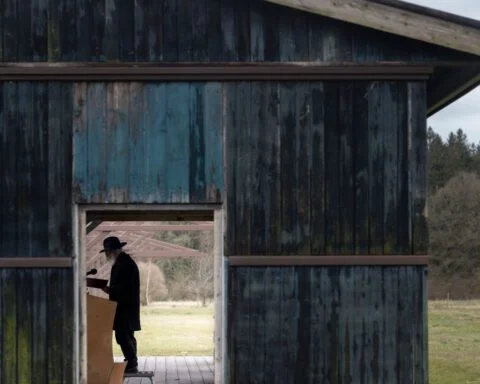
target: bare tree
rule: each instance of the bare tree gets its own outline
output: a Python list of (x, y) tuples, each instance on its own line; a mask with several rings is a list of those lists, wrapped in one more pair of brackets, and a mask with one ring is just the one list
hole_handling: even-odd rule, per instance
[(165, 298), (168, 293), (165, 282), (165, 279), (163, 273), (159, 267), (155, 264), (150, 261), (147, 263), (143, 262), (139, 262), (138, 265), (140, 273), (140, 284), (141, 304), (148, 306), (151, 302), (155, 300), (159, 300)]

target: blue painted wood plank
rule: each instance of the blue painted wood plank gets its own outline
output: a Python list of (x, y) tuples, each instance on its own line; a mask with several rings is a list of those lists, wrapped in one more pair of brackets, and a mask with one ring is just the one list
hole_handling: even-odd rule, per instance
[(222, 202), (224, 195), (224, 152), (223, 143), (224, 127), (223, 104), (223, 85), (220, 83), (206, 83), (203, 96), (205, 129), (204, 132), (205, 136), (204, 143), (205, 147), (204, 151), (205, 155), (205, 200), (209, 202)]
[(106, 193), (105, 201), (111, 203), (118, 203), (128, 201), (128, 185), (129, 155), (129, 83), (108, 83), (106, 87), (106, 110), (105, 133), (104, 137), (105, 141), (105, 171), (104, 180)]
[(3, 330), (3, 349), (6, 353), (2, 355), (2, 378), (2, 383), (15, 383), (19, 382), (17, 374), (17, 332), (19, 332), (17, 321), (17, 308), (18, 306), (16, 298), (18, 293), (17, 286), (17, 269), (4, 269), (0, 271), (0, 277), (2, 280), (2, 290), (1, 294), (4, 299), (2, 306), (2, 311), (0, 319)]
[(128, 187), (128, 201), (140, 203), (144, 201), (144, 189), (147, 178), (146, 168), (147, 156), (147, 147), (149, 139), (147, 135), (147, 128), (144, 120), (146, 109), (144, 103), (144, 92), (145, 88), (143, 83), (130, 83), (129, 87), (128, 124), (129, 129), (128, 136), (128, 163), (127, 167)]
[(146, 203), (157, 202), (168, 202), (168, 193), (167, 164), (167, 127), (166, 123), (167, 115), (167, 88), (166, 84), (152, 84), (145, 84), (144, 114), (145, 112), (144, 121), (145, 130), (148, 137), (147, 148), (145, 153), (146, 157), (146, 164), (145, 169), (146, 179), (144, 183), (143, 194), (142, 198)]
[(167, 160), (167, 172), (166, 177), (168, 185), (168, 202), (184, 203), (189, 202), (189, 158), (190, 154), (189, 145), (189, 107), (190, 85), (186, 83), (168, 83), (166, 87), (167, 89), (167, 114), (166, 118), (167, 130), (167, 148), (166, 152)]
[(192, 83), (190, 89), (191, 93), (190, 98), (189, 112), (190, 116), (190, 124), (189, 141), (190, 147), (189, 178), (189, 190), (190, 198), (196, 200), (201, 201), (205, 199), (206, 184), (205, 181), (205, 160), (206, 155), (205, 150), (205, 142), (206, 136), (205, 131), (210, 128), (205, 124), (205, 100), (204, 95), (205, 83)]
[(88, 158), (79, 160), (87, 162), (88, 172), (87, 182), (85, 185), (85, 194), (88, 201), (105, 202), (106, 190), (105, 179), (106, 181), (106, 161), (107, 157), (106, 148), (106, 134), (105, 130), (106, 122), (106, 102), (107, 96), (105, 83), (93, 83), (88, 85), (87, 94), (86, 114), (87, 118), (87, 138)]

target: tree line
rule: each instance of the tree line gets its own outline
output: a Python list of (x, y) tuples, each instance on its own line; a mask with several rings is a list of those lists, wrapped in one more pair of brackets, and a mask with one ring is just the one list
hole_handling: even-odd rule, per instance
[(464, 132), (460, 129), (452, 133), (444, 140), (430, 127), (427, 134), (428, 143), (428, 218), (430, 241), (429, 298), (467, 299), (480, 297), (480, 144), (471, 143)]

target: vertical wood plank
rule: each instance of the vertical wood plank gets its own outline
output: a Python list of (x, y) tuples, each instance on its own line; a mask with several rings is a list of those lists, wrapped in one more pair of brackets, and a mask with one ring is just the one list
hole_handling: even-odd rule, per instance
[(389, 82), (385, 84), (382, 100), (381, 111), (381, 124), (380, 128), (384, 133), (384, 209), (384, 241), (383, 250), (385, 254), (390, 254), (395, 253), (396, 237), (398, 220), (397, 217), (397, 197), (398, 157), (398, 127), (399, 123), (398, 118), (398, 110), (395, 104), (398, 102), (397, 93), (397, 83)]
[(311, 142), (312, 151), (310, 169), (310, 218), (311, 226), (310, 230), (311, 254), (320, 255), (325, 253), (325, 209), (325, 174), (326, 170), (325, 165), (325, 112), (324, 107), (325, 103), (324, 96), (324, 86), (322, 82), (310, 83), (311, 101), (311, 112), (310, 116)]
[(88, 87), (87, 83), (83, 82), (74, 84), (74, 107), (73, 130), (74, 138), (73, 153), (74, 169), (73, 198), (78, 202), (85, 202), (88, 198), (88, 160), (89, 156), (88, 151), (88, 116), (87, 105), (88, 101), (87, 92)]
[(75, 61), (77, 57), (77, 43), (78, 39), (76, 25), (76, 0), (62, 0), (63, 8), (62, 12), (63, 16), (60, 24), (61, 30), (60, 40), (61, 58), (62, 61)]
[(163, 15), (163, 21), (164, 25), (163, 34), (163, 48), (164, 46), (163, 57), (164, 61), (170, 62), (179, 61), (179, 49), (182, 49), (179, 45), (178, 38), (178, 10), (177, 12), (178, 0), (164, 0)]
[(204, 141), (205, 149), (205, 178), (206, 188), (204, 200), (210, 202), (220, 202), (225, 200), (224, 191), (225, 190), (224, 183), (224, 131), (224, 125), (223, 106), (224, 100), (222, 100), (223, 84), (219, 83), (207, 82), (205, 86), (203, 97), (204, 111), (204, 117), (203, 115), (205, 129), (204, 133), (205, 137)]
[(1, 211), (0, 219), (2, 223), (3, 240), (0, 249), (0, 256), (11, 257), (17, 255), (17, 240), (18, 236), (17, 229), (16, 202), (17, 186), (16, 163), (17, 153), (16, 149), (18, 140), (17, 135), (18, 91), (18, 83), (8, 82), (3, 84), (3, 119), (0, 156), (2, 156), (2, 174), (1, 183), (3, 194), (3, 199), (0, 207)]
[(112, 60), (119, 59), (119, 49), (120, 45), (119, 30), (119, 21), (118, 0), (105, 0), (105, 33), (103, 41), (103, 51), (105, 55), (106, 60)]
[(88, 166), (88, 180), (85, 186), (87, 197), (90, 201), (97, 199), (103, 201), (106, 194), (106, 187), (105, 183), (106, 177), (106, 116), (107, 100), (106, 83), (93, 83), (87, 85), (87, 116), (87, 148), (97, 148), (97, 150), (88, 149), (88, 158), (82, 160), (87, 162)]
[(265, 197), (265, 220), (266, 230), (265, 239), (266, 253), (273, 255), (281, 255), (281, 235), (282, 231), (281, 212), (281, 195), (280, 190), (281, 176), (280, 148), (281, 150), (280, 113), (280, 96), (278, 82), (270, 82), (264, 89), (265, 94), (264, 103), (265, 124), (262, 128), (265, 142), (264, 154), (267, 168), (267, 178), (263, 179), (266, 196)]
[(135, 61), (135, 10), (133, 1), (126, 1), (118, 0), (116, 6), (119, 26), (118, 27), (118, 34), (117, 38), (119, 41), (119, 60), (129, 62)]
[(250, 198), (248, 203), (248, 208), (251, 212), (249, 222), (251, 247), (254, 255), (265, 254), (269, 251), (266, 246), (267, 234), (267, 230), (265, 221), (266, 215), (266, 206), (269, 202), (265, 197), (263, 192), (265, 187), (264, 182), (269, 176), (265, 157), (266, 153), (265, 143), (263, 139), (265, 127), (265, 84), (257, 82), (252, 82), (250, 99), (251, 105), (251, 119), (249, 124), (251, 131), (249, 138), (251, 142), (249, 150), (251, 159), (251, 169), (257, 170), (251, 174), (251, 179)]
[(191, 8), (192, 38), (192, 52), (191, 59), (195, 62), (203, 62), (208, 61), (208, 52), (207, 31), (211, 26), (207, 22), (208, 10), (211, 3), (210, 1), (202, 0), (196, 0), (198, 1), (188, 3)]
[(248, 302), (249, 320), (249, 335), (248, 337), (251, 342), (249, 347), (250, 349), (250, 356), (255, 355), (256, 359), (250, 359), (249, 369), (251, 373), (250, 375), (249, 382), (254, 383), (265, 383), (265, 364), (269, 364), (265, 360), (265, 350), (270, 347), (265, 343), (265, 330), (268, 325), (265, 321), (265, 278), (268, 268), (255, 268), (250, 270), (250, 286)]
[(39, 383), (48, 382), (48, 371), (47, 367), (48, 361), (48, 352), (47, 335), (48, 331), (47, 320), (47, 285), (48, 281), (47, 276), (47, 270), (42, 268), (37, 270), (35, 273), (35, 277), (36, 283), (33, 290), (33, 304), (32, 315), (34, 320), (34, 324), (32, 332), (32, 370), (35, 374), (35, 378)]
[(251, 127), (251, 109), (252, 105), (251, 96), (251, 83), (247, 82), (243, 82), (236, 85), (235, 109), (235, 118), (237, 122), (235, 129), (236, 141), (236, 168), (235, 172), (236, 178), (236, 193), (235, 191), (236, 205), (235, 209), (236, 213), (235, 220), (236, 252), (248, 255), (251, 251), (251, 241), (250, 237), (252, 233), (250, 215), (252, 214), (249, 204), (251, 200), (251, 174), (250, 170), (252, 158), (250, 137)]
[(13, 62), (18, 61), (19, 30), (18, 17), (18, 2), (15, 0), (3, 0), (3, 33), (2, 37), (3, 45), (3, 61), (9, 61)]
[(338, 126), (337, 129), (339, 136), (339, 235), (339, 252), (343, 254), (353, 254), (355, 241), (354, 237), (355, 203), (354, 198), (355, 194), (354, 185), (354, 168), (353, 111), (353, 82), (345, 82), (340, 85), (339, 94)]
[(327, 270), (327, 283), (326, 288), (328, 293), (327, 296), (328, 298), (326, 311), (327, 323), (326, 323), (328, 334), (327, 338), (325, 342), (328, 347), (326, 373), (327, 380), (331, 383), (339, 382), (337, 379), (339, 367), (339, 357), (341, 352), (339, 349), (339, 311), (341, 310), (340, 306), (339, 289), (340, 267), (334, 267)]
[(326, 183), (325, 204), (326, 232), (326, 254), (334, 254), (338, 253), (340, 245), (339, 222), (340, 203), (339, 196), (339, 171), (340, 157), (339, 144), (338, 121), (338, 111), (339, 89), (337, 83), (325, 83), (324, 87), (325, 107), (325, 176)]
[[(91, 14), (92, 10), (90, 6), (89, 7), (90, 1), (88, 0), (76, 0), (76, 9), (77, 27), (76, 25), (78, 39), (77, 40), (77, 60), (82, 61), (91, 61), (90, 43), (91, 37), (90, 39), (92, 24), (91, 20), (92, 18)], [(105, 0), (108, 1), (115, 1), (113, 0)]]
[(426, 124), (426, 92), (425, 83), (421, 82), (411, 82), (408, 86), (409, 110), (409, 132), (411, 132), (410, 145), (411, 201), (412, 218), (413, 254), (427, 254), (429, 241), (428, 227), (426, 215), (427, 203), (426, 205), (427, 191), (427, 155)]
[(280, 288), (282, 299), (279, 306), (280, 318), (280, 337), (282, 347), (279, 352), (279, 356), (281, 363), (282, 369), (281, 369), (283, 381), (287, 383), (295, 383), (295, 367), (297, 359), (298, 331), (298, 322), (293, 320), (299, 318), (298, 285), (298, 277), (295, 267), (283, 267), (277, 268), (277, 272), (281, 277), (281, 283)]
[(141, 62), (145, 62), (149, 60), (149, 35), (148, 30), (149, 26), (148, 19), (148, 15), (151, 10), (152, 0), (136, 0), (134, 3), (134, 19), (135, 41), (135, 60)]
[(206, 182), (205, 166), (206, 158), (205, 131), (211, 128), (206, 126), (204, 118), (205, 114), (205, 96), (204, 98), (205, 87), (205, 83), (193, 83), (190, 88), (191, 93), (190, 97), (189, 116), (189, 133), (188, 137), (190, 142), (189, 166), (188, 170), (189, 174), (189, 197), (195, 201), (200, 201), (205, 198)]
[(33, 192), (38, 200), (39, 204), (36, 204), (32, 219), (34, 231), (31, 241), (33, 252), (38, 255), (48, 255), (49, 250), (48, 243), (48, 236), (45, 236), (45, 229), (48, 228), (48, 203), (49, 198), (48, 191), (48, 115), (49, 111), (48, 94), (48, 87), (47, 83), (38, 83), (33, 85), (33, 97), (32, 106), (33, 112), (32, 117), (33, 139), (33, 156), (36, 170), (31, 174)]
[(408, 84), (398, 83), (397, 98), (398, 134), (397, 143), (398, 147), (397, 154), (397, 165), (398, 169), (397, 178), (397, 226), (395, 252), (401, 254), (409, 254), (412, 248), (411, 237), (411, 214), (410, 205), (409, 160), (409, 145), (408, 102)]
[(274, 4), (262, 2), (261, 4), (256, 6), (259, 10), (264, 16), (264, 25), (265, 53), (264, 55), (265, 61), (273, 62), (276, 61), (280, 61), (280, 34), (278, 25), (280, 21), (278, 9)]
[[(226, 166), (226, 237), (224, 253), (227, 256), (238, 254), (237, 243), (236, 225), (238, 212), (237, 207), (237, 190), (239, 181), (237, 173), (237, 163), (239, 159), (235, 156), (225, 156)], [(236, 84), (230, 83), (225, 83), (223, 94), (223, 110), (224, 122), (226, 153), (236, 154), (238, 144), (237, 133), (239, 131), (238, 122), (236, 116), (237, 111), (236, 106)]]
[(33, 60), (32, 50), (32, 36), (31, 31), (33, 19), (32, 18), (31, 5), (30, 1), (18, 1), (17, 4), (18, 19), (17, 23), (22, 25), (18, 27), (18, 40), (15, 42), (18, 46), (18, 61), (28, 62)]
[(46, 284), (47, 288), (47, 293), (46, 300), (48, 304), (47, 315), (47, 321), (48, 371), (48, 383), (58, 383), (62, 382), (63, 372), (63, 358), (59, 358), (62, 356), (62, 333), (63, 329), (62, 324), (63, 321), (62, 316), (64, 312), (61, 289), (62, 283), (60, 275), (58, 270), (49, 269), (47, 272), (47, 280)]
[(192, 49), (193, 40), (192, 29), (193, 25), (192, 14), (192, 2), (188, 0), (177, 0), (177, 26), (178, 30), (177, 34), (178, 54), (178, 61), (183, 62), (187, 62), (191, 61), (193, 56)]
[(283, 349), (283, 344), (281, 336), (281, 327), (282, 315), (279, 309), (283, 298), (281, 292), (282, 281), (281, 268), (266, 268), (265, 275), (265, 322), (266, 326), (264, 331), (265, 333), (265, 365), (264, 382), (273, 383), (286, 382), (283, 373), (284, 368), (282, 359), (280, 353)]
[(354, 83), (353, 109), (354, 123), (354, 137), (355, 189), (355, 205), (354, 210), (355, 226), (354, 230), (355, 242), (355, 254), (368, 254), (369, 250), (369, 176), (369, 150), (368, 99), (368, 95), (371, 90), (371, 83), (367, 82)]
[(163, 0), (150, 0), (150, 5), (148, 14), (146, 15), (147, 19), (148, 29), (148, 55), (149, 61), (156, 62), (161, 61), (163, 57), (163, 29), (164, 25), (163, 12)]
[[(60, 287), (61, 291), (57, 294), (60, 298), (63, 313), (61, 317), (62, 319), (62, 346), (62, 357), (65, 356), (65, 357), (62, 363), (62, 383), (69, 384), (74, 384), (74, 364), (77, 364), (74, 360), (73, 344), (74, 334), (73, 329), (74, 325), (73, 296), (74, 298), (73, 283), (73, 268), (66, 268), (64, 269), (58, 269), (57, 272), (60, 275), (61, 283)], [(57, 361), (61, 361), (61, 357), (57, 357)]]
[(297, 253), (299, 247), (300, 229), (298, 226), (298, 213), (303, 208), (299, 206), (298, 198), (299, 178), (297, 171), (298, 154), (296, 148), (297, 143), (296, 130), (297, 117), (296, 104), (296, 88), (294, 84), (290, 83), (280, 83), (279, 87), (280, 105), (280, 166), (282, 171), (280, 175), (281, 213), (281, 253), (285, 255)]
[(249, 5), (250, 11), (249, 17), (250, 23), (249, 30), (250, 28), (250, 61), (264, 61), (265, 57), (265, 31), (264, 20), (266, 17), (266, 15), (262, 13), (261, 3), (256, 1), (251, 1)]
[(237, 43), (235, 22), (236, 14), (236, 9), (235, 4), (238, 3), (234, 0), (222, 0), (221, 7), (221, 32), (220, 36), (222, 37), (221, 42), (221, 61), (237, 61)]
[[(91, 61), (105, 61), (104, 41), (105, 35), (106, 0), (90, 0), (88, 7), (90, 8), (91, 22), (90, 27), (92, 32), (89, 34), (90, 40), (89, 44)], [(126, 30), (130, 30), (134, 26), (126, 24), (127, 25), (122, 25), (121, 33)], [(125, 4), (132, 3), (128, 1), (123, 3)], [(122, 35), (120, 34), (117, 38)]]
[(64, 187), (71, 184), (72, 152), (72, 111), (73, 97), (71, 84), (65, 83), (49, 83), (49, 119), (48, 146), (49, 152), (48, 165), (49, 173), (48, 177), (49, 209), (48, 227), (49, 231), (49, 256), (69, 256), (72, 248), (71, 207), (71, 190)]
[(43, 171), (37, 168), (38, 163), (32, 158), (34, 145), (37, 144), (33, 142), (33, 90), (34, 84), (26, 82), (20, 82), (18, 85), (18, 107), (16, 121), (17, 125), (15, 130), (17, 131), (16, 156), (16, 181), (17, 185), (16, 194), (16, 210), (17, 250), (18, 254), (24, 257), (31, 257), (38, 251), (32, 247), (32, 242), (34, 227), (33, 214), (37, 207), (44, 204), (44, 202), (35, 203), (34, 199), (36, 186), (32, 185), (32, 175)]
[(32, 0), (32, 31), (31, 29), (32, 37), (32, 55), (33, 61), (45, 61), (48, 56), (48, 29), (47, 12), (48, 8), (47, 4), (47, 0)]
[(291, 348), (296, 350), (295, 363), (294, 382), (308, 382), (313, 366), (312, 365), (313, 357), (309, 352), (311, 329), (313, 321), (311, 316), (312, 312), (312, 303), (310, 293), (310, 285), (312, 281), (313, 268), (303, 267), (294, 269), (297, 281), (296, 288), (296, 299), (298, 310), (298, 317), (296, 318), (297, 336), (296, 344), (301, 348)]
[(129, 163), (132, 159), (130, 157), (129, 146), (129, 83), (106, 83), (106, 112), (105, 147), (105, 177), (103, 181), (105, 185), (106, 193), (106, 200), (113, 203), (118, 203), (128, 201), (129, 177), (127, 173), (129, 170)]
[(235, 54), (236, 60), (242, 62), (251, 60), (251, 35), (250, 12), (250, 0), (245, 0), (241, 3), (235, 4), (234, 11), (234, 19), (235, 41)]
[(63, 9), (61, 5), (62, 4), (61, 0), (48, 0), (48, 61), (53, 61), (53, 62), (61, 60), (61, 25), (63, 18)]
[(167, 178), (167, 150), (168, 146), (167, 137), (167, 84), (155, 84), (145, 84), (144, 114), (145, 129), (149, 139), (147, 144), (146, 157), (146, 169), (145, 167), (146, 180), (143, 186), (143, 193), (146, 194), (145, 198), (147, 202), (151, 202), (157, 197), (164, 201), (168, 201), (168, 194), (169, 182)]
[(34, 320), (32, 317), (34, 304), (33, 297), (34, 278), (32, 275), (36, 274), (35, 270), (18, 269), (17, 274), (17, 294), (16, 298), (17, 304), (17, 359), (17, 382), (22, 383), (27, 383), (37, 379), (32, 370), (33, 356), (32, 343), (33, 345), (33, 336)]
[(383, 254), (384, 232), (384, 164), (384, 133), (382, 121), (382, 102), (385, 98), (385, 86), (378, 82), (372, 82), (370, 88), (368, 95), (368, 116), (369, 138), (368, 136), (369, 150), (368, 158), (369, 164), (368, 169), (369, 177), (369, 254)]
[[(5, 306), (5, 302), (7, 299), (5, 293), (5, 287), (4, 289), (5, 281), (5, 273), (8, 269), (2, 269), (0, 272), (0, 292), (3, 292), (0, 296), (0, 325), (1, 323), (0, 330), (0, 355), (5, 357), (4, 338), (4, 326), (6, 317)], [(0, 380), (2, 383), (6, 381), (5, 375), (5, 371), (3, 361), (0, 365)], [(2, 105), (0, 103), (0, 128), (2, 124), (1, 115)], [(2, 231), (0, 229), (0, 240), (2, 239), (1, 234)], [(2, 87), (0, 84), (0, 95)], [(1, 220), (0, 223), (1, 226)]]
[[(123, 156), (128, 153), (129, 160), (126, 166), (127, 172), (126, 176), (127, 180), (126, 185), (128, 186), (126, 193), (128, 194), (127, 201), (140, 203), (145, 201), (145, 194), (144, 190), (145, 184), (148, 180), (147, 165), (147, 153), (149, 137), (147, 136), (147, 132), (153, 132), (152, 128), (145, 125), (145, 92), (144, 83), (131, 82), (124, 85), (119, 91), (127, 94), (128, 96), (124, 102), (129, 104), (121, 107), (118, 112), (123, 113), (129, 112), (125, 117), (126, 131), (123, 137)], [(126, 182), (118, 179), (119, 185)]]
[(282, 9), (278, 9), (279, 15), (279, 23), (276, 28), (279, 30), (279, 42), (280, 56), (283, 61), (304, 61), (308, 60), (309, 54), (308, 14), (304, 12), (290, 9), (286, 7), (282, 7)]
[(189, 165), (190, 148), (189, 141), (184, 139), (189, 136), (189, 113), (188, 113), (190, 94), (190, 85), (187, 83), (168, 83), (166, 87), (167, 89), (167, 110), (166, 114), (167, 120), (167, 149), (167, 172), (166, 176), (169, 196), (168, 201), (173, 203), (176, 202), (189, 202), (189, 171), (188, 173)]
[(4, 355), (2, 355), (3, 374), (4, 382), (7, 383), (19, 383), (17, 373), (17, 332), (20, 333), (17, 322), (17, 306), (18, 306), (16, 298), (18, 293), (17, 284), (17, 269), (12, 268), (3, 270), (3, 286), (2, 295), (5, 299), (3, 306), (3, 319), (2, 323), (3, 331), (3, 347), (4, 351), (9, 351)]
[(208, 0), (206, 6), (207, 12), (206, 19), (207, 29), (206, 33), (207, 51), (207, 61), (216, 62), (220, 61), (222, 53), (222, 20), (221, 18), (222, 0)]

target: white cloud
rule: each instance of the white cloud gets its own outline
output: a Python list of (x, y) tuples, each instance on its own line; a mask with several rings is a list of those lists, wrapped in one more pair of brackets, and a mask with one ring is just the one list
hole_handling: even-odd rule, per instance
[[(480, 143), (480, 87), (477, 88), (451, 104), (428, 119), (428, 124), (445, 139), (451, 131), (455, 131), (460, 128), (465, 132), (470, 142)], [(479, 20), (480, 18), (480, 1), (476, 0), (408, 0), (408, 2), (436, 9)]]

